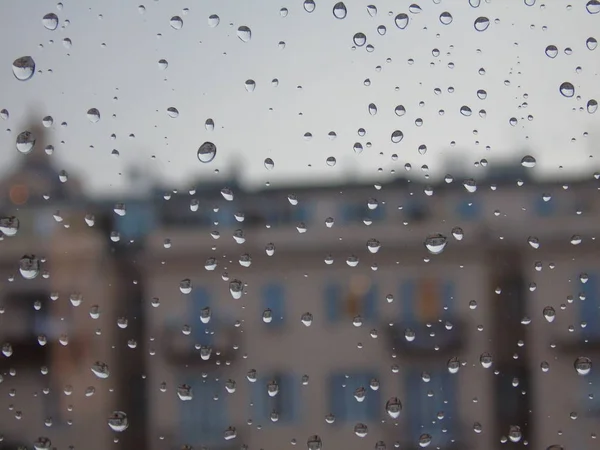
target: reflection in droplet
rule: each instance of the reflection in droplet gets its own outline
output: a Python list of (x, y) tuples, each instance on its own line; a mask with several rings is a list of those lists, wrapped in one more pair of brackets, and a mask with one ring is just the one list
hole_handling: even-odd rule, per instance
[(444, 25), (448, 25), (452, 23), (453, 19), (452, 15), (449, 12), (445, 11), (447, 12), (442, 12), (439, 17), (440, 22)]
[(358, 47), (362, 47), (366, 42), (366, 35), (360, 32), (358, 32), (353, 36), (353, 40), (354, 44)]
[(111, 429), (116, 432), (122, 432), (127, 429), (129, 425), (127, 416), (124, 412), (120, 411), (114, 411), (108, 419), (108, 424)]
[(548, 45), (545, 50), (545, 54), (549, 57), (553, 59), (554, 58), (558, 55), (558, 48), (554, 45)]
[(315, 1), (313, 0), (305, 0), (303, 4), (303, 6), (306, 12), (311, 13), (315, 10), (316, 6)]
[(220, 22), (220, 19), (218, 15), (214, 14), (213, 14), (208, 17), (208, 23), (209, 27), (213, 28), (218, 26)]
[(482, 32), (488, 29), (490, 22), (489, 18), (482, 16), (477, 18), (474, 22), (474, 27), (476, 31), (481, 32)]
[(591, 14), (598, 14), (600, 11), (600, 0), (589, 0), (586, 5), (586, 7), (587, 11)]
[(560, 85), (559, 89), (560, 93), (565, 97), (569, 98), (574, 96), (575, 92), (575, 89), (573, 85), (569, 82), (564, 82)]
[(447, 238), (443, 235), (438, 233), (436, 234), (432, 234), (427, 237), (424, 242), (425, 246), (429, 252), (435, 255), (442, 253), (447, 243)]
[(395, 130), (391, 135), (391, 141), (394, 143), (398, 143), (402, 140), (404, 136), (401, 130)]
[(579, 357), (575, 360), (574, 365), (574, 367), (578, 374), (582, 375), (586, 375), (589, 374), (592, 368), (592, 361), (590, 358), (586, 357)]
[(252, 34), (251, 30), (249, 27), (245, 26), (240, 26), (237, 30), (237, 35), (239, 39), (243, 42), (248, 42), (251, 40)]
[(402, 404), (400, 400), (396, 397), (392, 397), (386, 402), (386, 406), (385, 407), (386, 411), (391, 418), (396, 419), (399, 417), (402, 409)]
[(29, 154), (33, 149), (36, 143), (36, 139), (32, 132), (28, 131), (23, 131), (17, 136), (16, 141), (16, 147), (19, 152), (23, 154)]
[(24, 56), (19, 58), (15, 59), (12, 65), (13, 75), (20, 81), (26, 81), (32, 78), (34, 74), (35, 70), (35, 62), (31, 56)]
[(598, 44), (597, 40), (593, 37), (589, 37), (586, 41), (586, 47), (590, 50), (594, 50), (596, 49)]
[(215, 158), (217, 151), (216, 145), (211, 142), (204, 142), (199, 148), (197, 152), (197, 157), (200, 162), (205, 163), (209, 163)]
[(377, 15), (377, 11), (378, 11), (376, 6), (374, 5), (369, 5), (367, 6), (367, 10), (368, 14), (372, 17), (374, 17)]
[(42, 19), (43, 26), (48, 30), (52, 31), (57, 29), (59, 20), (57, 15), (53, 13), (49, 13), (45, 15), (44, 15)]
[(345, 18), (347, 14), (347, 10), (345, 5), (343, 2), (339, 2), (334, 5), (333, 10), (333, 14), (335, 18), (339, 19), (343, 19)]
[(407, 14), (405, 13), (399, 13), (395, 18), (395, 23), (398, 28), (402, 30), (406, 28), (409, 22), (409, 18)]

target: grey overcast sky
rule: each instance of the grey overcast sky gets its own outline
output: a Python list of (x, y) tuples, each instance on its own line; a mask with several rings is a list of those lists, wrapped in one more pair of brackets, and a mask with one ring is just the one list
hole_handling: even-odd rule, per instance
[[(444, 175), (450, 167), (482, 173), (473, 163), (485, 157), (491, 166), (529, 153), (538, 160), (533, 172), (540, 176), (590, 176), (598, 167), (595, 157), (600, 113), (588, 114), (585, 106), (590, 99), (600, 100), (600, 48), (592, 51), (585, 46), (589, 36), (600, 40), (600, 15), (586, 11), (587, 0), (537, 0), (531, 8), (522, 0), (482, 0), (476, 9), (466, 0), (346, 1), (347, 18), (337, 20), (331, 11), (335, 1), (316, 0), (314, 13), (304, 11), (303, 0), (253, 1), (215, 0), (103, 0), (63, 0), (61, 9), (55, 1), (3, 1), (0, 56), (1, 108), (7, 108), (11, 118), (0, 122), (7, 131), (1, 135), (2, 171), (10, 170), (24, 157), (15, 148), (16, 135), (27, 128), (30, 116), (37, 121), (50, 114), (55, 121), (44, 138), (57, 149), (51, 157), (57, 167), (83, 179), (86, 192), (92, 195), (123, 195), (133, 189), (127, 173), (133, 167), (169, 186), (183, 188), (199, 177), (209, 180), (224, 179), (233, 165), (237, 165), (243, 182), (252, 187), (264, 184), (327, 183), (344, 179), (384, 180), (393, 168), (400, 173), (407, 162), (417, 168), (426, 163), (434, 176)], [(13, 77), (12, 61), (28, 54), (36, 61), (36, 75), (24, 82)], [(195, 152), (204, 141), (214, 141), (219, 151), (211, 164), (199, 163)], [(52, 32), (44, 27), (42, 17), (50, 12), (59, 16), (59, 27)], [(353, 34), (363, 32), (374, 49), (353, 48)], [(575, 85), (575, 96), (566, 99), (558, 90), (565, 80)], [(479, 16), (491, 19), (488, 30), (478, 33), (472, 24)], [(411, 20), (404, 31), (395, 26), (394, 16), (406, 12)], [(242, 25), (252, 29), (251, 41), (243, 43), (235, 32)], [(90, 107), (99, 109), (102, 120), (92, 124), (85, 114)], [(394, 129), (403, 131), (404, 139), (395, 145), (389, 138)], [(184, 25), (179, 31), (169, 25), (172, 16), (181, 16)], [(553, 60), (544, 53), (547, 45), (555, 45), (559, 52)], [(220, 25), (210, 28), (207, 18), (212, 14), (220, 16)], [(453, 22), (444, 26), (438, 16), (448, 10)], [(400, 118), (393, 112), (396, 105), (404, 105), (407, 113)], [(206, 131), (204, 124), (209, 117), (215, 121), (215, 131)], [(247, 93), (245, 80), (254, 79), (257, 89)], [(463, 104), (474, 110), (469, 118), (459, 113)], [(273, 158), (275, 169), (266, 171), (264, 158)], [(352, 151), (355, 141), (366, 147), (360, 155)], [(366, 10), (372, 2), (379, 11), (374, 18)], [(180, 116), (171, 119), (166, 110), (176, 107)], [(411, 2), (420, 6), (421, 13), (409, 12)], [(485, 101), (476, 96), (479, 88), (488, 92)], [(377, 104), (378, 114), (370, 115), (368, 104)], [(325, 163), (330, 155), (338, 160), (333, 168)], [(167, 59), (169, 68), (161, 69), (158, 60)], [(425, 156), (416, 150), (423, 144), (428, 147)], [(381, 24), (388, 29), (383, 36), (377, 32)], [(367, 133), (363, 138), (356, 133), (361, 126)], [(289, 14), (283, 18), (279, 9), (287, 7)], [(327, 137), (330, 130), (338, 134), (333, 141)], [(65, 37), (73, 42), (69, 49), (63, 43)], [(483, 108), (488, 113), (484, 119), (477, 112)], [(34, 152), (44, 152), (39, 142)], [(110, 156), (114, 148), (121, 156)]]

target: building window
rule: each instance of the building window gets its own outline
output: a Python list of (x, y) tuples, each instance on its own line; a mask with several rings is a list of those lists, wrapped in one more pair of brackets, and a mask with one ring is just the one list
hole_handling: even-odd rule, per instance
[[(216, 322), (215, 313), (211, 305), (211, 300), (210, 295), (207, 289), (203, 287), (194, 287), (192, 291), (191, 314), (192, 319), (190, 319), (192, 330), (193, 343), (205, 346), (211, 346), (213, 343), (213, 330)], [(210, 308), (211, 312), (210, 320), (208, 323), (204, 323), (200, 318), (205, 308)]]
[[(335, 415), (336, 423), (351, 422), (375, 422), (382, 418), (381, 407), (381, 394), (379, 390), (374, 390), (370, 388), (370, 381), (377, 378), (375, 373), (361, 372), (363, 373), (345, 374), (340, 373), (330, 376), (329, 384), (330, 402), (330, 412)], [(365, 396), (363, 401), (358, 401), (355, 396), (356, 392), (360, 388), (364, 389)]]
[(600, 374), (595, 372), (592, 370), (587, 376), (581, 377), (581, 381), (583, 384), (583, 394), (581, 404), (584, 413), (594, 418), (600, 417)]
[(548, 201), (544, 200), (543, 196), (536, 196), (534, 204), (534, 209), (537, 215), (541, 217), (548, 217), (554, 214), (555, 210), (555, 202), (552, 198)]
[[(301, 419), (301, 410), (300, 405), (302, 384), (300, 378), (292, 374), (274, 373), (268, 375), (259, 377), (257, 381), (252, 384), (252, 390), (253, 416), (262, 426), (268, 423), (277, 424), (288, 424), (293, 423)], [(268, 392), (268, 385), (272, 382), (277, 383), (279, 389), (276, 395), (271, 397)], [(272, 420), (275, 413), (277, 416), (277, 421)]]
[(457, 209), (457, 213), (460, 218), (467, 220), (474, 220), (480, 218), (481, 209), (479, 203), (473, 201), (467, 200), (469, 201), (463, 201), (459, 202)]
[(385, 217), (384, 205), (380, 204), (374, 210), (370, 210), (365, 204), (360, 204), (352, 203), (343, 205), (341, 211), (341, 220), (343, 225), (356, 224), (361, 224), (366, 217), (377, 221), (383, 220)]
[[(600, 317), (598, 289), (598, 276), (592, 273), (588, 273), (588, 279), (586, 283), (582, 283), (581, 286), (580, 298), (584, 298), (580, 302), (579, 313), (580, 317), (580, 321), (586, 323), (586, 327), (582, 329), (583, 338), (596, 340), (600, 338)], [(575, 279), (580, 279), (579, 274)]]
[(283, 286), (280, 284), (269, 284), (263, 288), (262, 296), (263, 300), (263, 310), (271, 309), (271, 315), (272, 319), (270, 323), (266, 324), (270, 327), (281, 327), (285, 321), (285, 295)]
[(431, 447), (436, 448), (444, 448), (458, 438), (458, 430), (457, 377), (444, 369), (439, 369), (428, 371), (429, 381), (425, 383), (422, 369), (408, 368), (405, 374), (404, 386), (406, 394), (406, 403), (403, 408), (411, 412), (407, 417), (409, 439), (411, 443), (417, 442), (421, 434), (426, 433), (432, 436)]
[(401, 283), (400, 291), (401, 309), (401, 321), (405, 323), (423, 324), (435, 322), (441, 319), (450, 319), (454, 315), (453, 307), (454, 309), (455, 286), (453, 282), (445, 282), (433, 279), (422, 279), (417, 281), (407, 280)]
[(362, 276), (356, 276), (351, 279), (347, 289), (342, 290), (339, 284), (330, 284), (326, 286), (325, 291), (326, 315), (329, 322), (337, 322), (341, 320), (347, 319), (351, 320), (359, 315), (365, 322), (377, 320), (377, 302), (378, 290), (377, 286), (370, 278)]
[(214, 379), (210, 378), (203, 379), (197, 376), (182, 382), (192, 387), (193, 398), (188, 401), (178, 401), (180, 409), (180, 432), (179, 439), (182, 444), (197, 445), (213, 445), (220, 444), (223, 440), (223, 431), (230, 425), (227, 410), (226, 397), (223, 393), (224, 388)]

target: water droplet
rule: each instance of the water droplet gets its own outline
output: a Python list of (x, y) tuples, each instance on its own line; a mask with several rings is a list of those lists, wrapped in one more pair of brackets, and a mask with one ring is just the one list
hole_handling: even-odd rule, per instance
[(464, 116), (471, 116), (472, 112), (472, 111), (468, 106), (464, 105), (460, 108), (460, 113)]
[(590, 50), (595, 50), (597, 47), (598, 43), (596, 39), (592, 37), (589, 37), (586, 41), (586, 47)]
[(357, 47), (361, 47), (365, 45), (366, 41), (366, 35), (360, 32), (358, 32), (353, 37), (353, 41), (354, 43)]
[(229, 285), (229, 289), (231, 296), (235, 299), (239, 299), (242, 297), (243, 291), (243, 284), (240, 280), (236, 279), (234, 279), (230, 281)]
[(270, 158), (266, 158), (264, 161), (264, 165), (267, 170), (272, 170), (274, 167), (274, 161)]
[(489, 18), (482, 16), (477, 18), (474, 22), (474, 27), (476, 31), (481, 32), (482, 32), (488, 29), (490, 22)]
[(592, 114), (596, 112), (598, 108), (598, 102), (594, 99), (590, 99), (587, 103), (587, 112), (590, 114)]
[(173, 16), (170, 20), (170, 25), (173, 29), (178, 30), (180, 30), (183, 26), (183, 20), (178, 16)]
[(24, 56), (14, 60), (12, 67), (13, 73), (16, 78), (20, 81), (26, 81), (32, 78), (35, 72), (35, 62), (31, 56)]
[(197, 152), (197, 157), (200, 162), (205, 163), (210, 163), (215, 158), (217, 151), (216, 145), (211, 142), (204, 142), (199, 148)]
[(558, 55), (558, 48), (554, 45), (548, 45), (545, 50), (545, 53), (548, 57), (553, 59), (554, 58)]
[(587, 11), (591, 14), (598, 14), (600, 11), (600, 1), (598, 0), (589, 0), (586, 5), (586, 7)]
[(420, 447), (424, 448), (430, 445), (432, 440), (432, 439), (431, 435), (424, 433), (426, 434), (421, 434), (418, 440), (418, 443)]
[(509, 430), (508, 437), (510, 441), (514, 443), (519, 442), (522, 438), (522, 433), (520, 427), (515, 425), (510, 425)]
[(407, 27), (409, 22), (409, 18), (407, 14), (405, 13), (399, 13), (395, 18), (395, 23), (398, 28), (402, 30), (406, 28)]
[(540, 243), (538, 238), (533, 236), (531, 236), (528, 238), (528, 242), (531, 247), (535, 249), (537, 249), (540, 247)]
[(480, 363), (482, 367), (487, 369), (491, 367), (493, 362), (492, 356), (489, 352), (485, 352), (480, 355)]
[(339, 19), (343, 19), (346, 17), (347, 13), (347, 9), (344, 3), (343, 2), (339, 2), (334, 5), (333, 10), (333, 14), (335, 18)]
[(575, 89), (573, 85), (569, 82), (564, 82), (560, 85), (559, 89), (560, 93), (565, 97), (569, 98), (574, 96), (575, 92)]
[(71, 39), (67, 38), (64, 38), (62, 42), (63, 42), (63, 46), (68, 49), (70, 49), (72, 47), (72, 43)]
[(524, 4), (527, 6), (534, 6), (536, 1), (537, 0), (524, 0)]
[(326, 159), (326, 164), (331, 167), (335, 166), (337, 161), (336, 162), (336, 158), (332, 156), (331, 156)]
[(23, 131), (17, 136), (16, 143), (16, 147), (18, 151), (24, 154), (27, 154), (31, 152), (35, 146), (36, 140), (35, 136), (29, 131)]
[(251, 92), (252, 92), (255, 90), (256, 86), (256, 84), (254, 80), (248, 79), (250, 80), (246, 80), (245, 85), (245, 87), (246, 91)]
[(469, 193), (473, 193), (476, 192), (477, 188), (477, 185), (475, 180), (473, 179), (467, 179), (463, 181), (463, 186)]
[(37, 438), (33, 445), (35, 450), (47, 450), (51, 449), (52, 445), (51, 441), (49, 438), (45, 437), (41, 437)]
[(315, 1), (313, 0), (305, 0), (303, 4), (303, 6), (306, 12), (311, 13), (315, 10), (316, 6)]
[(387, 30), (387, 28), (383, 25), (379, 25), (377, 28), (377, 30), (378, 34), (382, 36), (386, 34)]
[(215, 126), (214, 120), (210, 118), (205, 121), (205, 129), (208, 131), (213, 131)]
[(536, 160), (533, 156), (529, 155), (527, 155), (523, 157), (521, 161), (521, 165), (526, 168), (532, 168), (536, 166)]
[(171, 118), (176, 118), (179, 116), (179, 112), (177, 108), (173, 107), (169, 107), (166, 111), (167, 111), (167, 115)]
[(370, 103), (368, 107), (369, 113), (369, 114), (373, 116), (377, 114), (377, 107), (374, 103)]
[(109, 378), (110, 372), (107, 364), (99, 361), (97, 361), (92, 365), (91, 370), (97, 378), (104, 379)]
[(464, 236), (464, 233), (462, 228), (460, 227), (454, 227), (451, 232), (454, 238), (458, 241), (459, 241), (463, 240)]
[(220, 22), (220, 19), (218, 15), (214, 14), (213, 14), (208, 17), (208, 23), (209, 27), (214, 28), (218, 26)]
[(313, 321), (313, 315), (309, 312), (305, 312), (307, 313), (302, 314), (301, 318), (301, 322), (307, 327), (311, 326)]
[(308, 438), (307, 443), (307, 450), (322, 450), (322, 442), (321, 438), (317, 435), (313, 435)]
[(447, 12), (442, 12), (439, 17), (440, 22), (444, 25), (448, 25), (452, 23), (453, 19), (452, 15), (449, 12), (445, 11)]
[(441, 234), (437, 233), (436, 234), (432, 234), (426, 237), (424, 244), (429, 252), (435, 255), (442, 253), (447, 243), (447, 237)]
[(420, 6), (414, 3), (409, 6), (409, 12), (413, 13), (414, 14), (418, 14), (422, 12), (422, 10)]
[(474, 8), (476, 8), (480, 6), (481, 0), (469, 0), (469, 5)]
[(395, 130), (391, 135), (391, 141), (394, 143), (398, 143), (402, 140), (404, 136), (401, 130)]
[(402, 404), (400, 400), (396, 397), (392, 397), (386, 402), (386, 406), (385, 407), (386, 411), (391, 418), (396, 419), (399, 417), (402, 410)]
[(367, 249), (368, 249), (370, 253), (377, 253), (381, 247), (381, 246), (380, 242), (376, 239), (372, 238), (367, 241)]
[(447, 365), (448, 370), (451, 374), (455, 374), (459, 371), (460, 367), (460, 362), (458, 358), (457, 357), (453, 357), (448, 360)]
[(87, 111), (87, 117), (89, 121), (93, 123), (97, 123), (100, 119), (100, 114), (99, 110), (95, 108), (92, 108)]
[(592, 368), (592, 361), (590, 358), (586, 357), (579, 357), (575, 360), (574, 365), (574, 367), (578, 374), (585, 376), (585, 375), (589, 374)]
[(239, 39), (243, 42), (248, 42), (251, 40), (252, 34), (251, 29), (247, 26), (240, 26), (237, 30), (237, 35)]
[(556, 314), (555, 309), (551, 306), (545, 306), (543, 310), (543, 315), (546, 320), (550, 323), (551, 323), (555, 320), (556, 316)]
[(31, 280), (37, 277), (40, 271), (40, 260), (34, 255), (24, 255), (20, 260), (19, 265), (19, 269), (21, 274), (24, 279)]
[(53, 31), (58, 27), (58, 24), (59, 20), (57, 15), (53, 13), (49, 13), (45, 15), (44, 15), (42, 19), (43, 26), (48, 30)]
[(129, 426), (128, 419), (126, 413), (119, 411), (115, 411), (108, 417), (108, 424), (111, 429), (116, 432), (122, 432), (126, 430)]
[(362, 423), (357, 423), (354, 427), (354, 432), (358, 437), (362, 438), (366, 437), (368, 433), (368, 426)]

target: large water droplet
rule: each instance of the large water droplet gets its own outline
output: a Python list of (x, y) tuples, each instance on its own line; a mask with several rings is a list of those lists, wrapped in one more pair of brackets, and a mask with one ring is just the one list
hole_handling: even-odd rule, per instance
[(555, 320), (556, 316), (556, 312), (554, 308), (551, 306), (545, 306), (543, 310), (543, 315), (547, 322), (551, 323)]
[(445, 11), (447, 12), (442, 12), (439, 17), (440, 22), (444, 25), (448, 25), (452, 23), (453, 19), (452, 15), (449, 12)]
[(167, 107), (167, 115), (172, 118), (176, 118), (179, 116), (179, 112), (177, 108), (173, 107), (169, 107), (168, 109)]
[(585, 376), (585, 375), (589, 374), (592, 368), (592, 361), (590, 358), (586, 357), (579, 357), (575, 360), (574, 365), (574, 367), (578, 374)]
[(598, 44), (597, 40), (593, 37), (589, 37), (586, 41), (586, 47), (590, 50), (594, 50), (596, 49)]
[(554, 58), (558, 55), (558, 48), (554, 45), (548, 45), (545, 50), (545, 54), (549, 57), (553, 59)]
[(108, 365), (106, 363), (99, 361), (97, 361), (92, 365), (91, 370), (94, 374), (97, 377), (101, 379), (105, 379), (109, 377), (110, 373)]
[(237, 35), (240, 40), (244, 42), (248, 42), (251, 40), (252, 34), (251, 29), (247, 26), (240, 26), (237, 31)]
[(360, 32), (358, 32), (353, 37), (353, 41), (354, 43), (357, 47), (361, 47), (365, 45), (366, 41), (366, 35)]
[(13, 236), (17, 234), (20, 224), (19, 219), (13, 216), (5, 217), (0, 218), (0, 232), (6, 236)]
[(600, 11), (600, 1), (598, 0), (589, 0), (586, 6), (587, 11), (591, 14), (598, 14)]
[(368, 433), (368, 426), (362, 423), (357, 423), (354, 427), (354, 432), (358, 437), (362, 438), (366, 437)]
[(403, 138), (404, 137), (402, 131), (398, 130), (395, 130), (391, 135), (391, 141), (394, 143), (399, 143)]
[(173, 16), (170, 20), (170, 25), (173, 29), (178, 30), (180, 30), (183, 26), (183, 20), (178, 16)]
[(586, 108), (587, 106), (587, 112), (591, 114), (595, 113), (597, 111), (598, 107), (598, 102), (594, 99), (590, 99), (587, 103)]
[(197, 157), (200, 162), (205, 163), (209, 163), (215, 158), (217, 151), (216, 145), (211, 142), (204, 142), (199, 148), (197, 152)]
[(403, 30), (404, 29), (408, 26), (409, 20), (409, 16), (405, 13), (399, 13), (395, 18), (395, 23), (398, 28)]
[(89, 121), (93, 123), (97, 123), (100, 119), (100, 113), (98, 109), (96, 108), (92, 108), (87, 111), (87, 117)]
[(463, 105), (460, 109), (460, 113), (464, 116), (471, 116), (472, 112), (471, 108), (465, 105)]
[(414, 3), (409, 6), (409, 12), (413, 13), (414, 14), (418, 14), (422, 12), (422, 8), (417, 4), (414, 4)]
[(229, 288), (231, 296), (235, 299), (239, 299), (242, 297), (243, 291), (243, 284), (240, 280), (236, 279), (232, 279), (229, 284)]
[(528, 168), (532, 168), (536, 166), (536, 160), (533, 156), (529, 155), (527, 155), (522, 158), (521, 163), (522, 166)]
[(213, 28), (218, 26), (220, 22), (220, 19), (218, 15), (214, 14), (213, 14), (208, 17), (208, 23), (209, 27)]
[(28, 131), (23, 131), (17, 136), (16, 141), (16, 147), (18, 151), (24, 154), (30, 153), (33, 149), (35, 145), (36, 139), (32, 132)]
[(343, 2), (339, 2), (334, 5), (333, 10), (333, 14), (335, 18), (339, 19), (343, 19), (346, 17), (347, 13), (347, 9), (344, 3)]
[(540, 243), (538, 238), (534, 236), (530, 236), (528, 239), (528, 242), (531, 247), (535, 249), (537, 249), (540, 247)]
[(367, 6), (367, 10), (368, 14), (372, 17), (374, 17), (377, 15), (377, 11), (378, 11), (376, 6), (374, 5), (369, 5)]
[(267, 170), (272, 170), (274, 167), (274, 161), (270, 158), (266, 158), (264, 161), (264, 165)]
[(313, 0), (305, 0), (303, 4), (303, 6), (306, 12), (311, 13), (315, 10), (316, 6), (315, 1)]
[(565, 97), (569, 98), (574, 96), (575, 93), (575, 89), (572, 83), (568, 82), (564, 82), (560, 85), (559, 89), (560, 93)]
[(34, 74), (35, 70), (35, 62), (31, 56), (24, 56), (14, 60), (12, 67), (13, 73), (16, 78), (21, 81), (26, 81), (32, 78)]
[(491, 354), (487, 352), (485, 352), (480, 355), (480, 363), (484, 369), (485, 367), (486, 369), (491, 367), (493, 362), (493, 359)]
[(429, 252), (436, 255), (442, 253), (447, 243), (447, 237), (439, 233), (435, 233), (437, 234), (432, 234), (426, 237), (424, 244)]
[(476, 8), (480, 6), (481, 0), (469, 0), (469, 5), (474, 8)]
[(400, 400), (396, 397), (392, 397), (386, 402), (386, 406), (385, 407), (386, 411), (391, 418), (396, 419), (399, 417), (402, 409), (402, 404)]
[(489, 18), (482, 16), (477, 18), (474, 22), (474, 27), (476, 31), (481, 32), (482, 32), (488, 29), (490, 22)]
[(57, 29), (59, 20), (57, 15), (53, 13), (49, 13), (45, 15), (44, 15), (42, 19), (43, 26), (47, 29), (51, 31), (55, 30)]
[(321, 438), (317, 435), (311, 435), (307, 440), (307, 449), (310, 450), (322, 450), (322, 442)]
[(431, 444), (432, 438), (433, 437), (429, 434), (425, 433), (426, 434), (421, 434), (418, 440), (418, 442), (419, 446), (423, 448), (427, 447)]
[(111, 429), (116, 432), (122, 432), (126, 430), (129, 426), (128, 419), (126, 413), (119, 411), (114, 411), (108, 419), (108, 424)]

